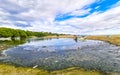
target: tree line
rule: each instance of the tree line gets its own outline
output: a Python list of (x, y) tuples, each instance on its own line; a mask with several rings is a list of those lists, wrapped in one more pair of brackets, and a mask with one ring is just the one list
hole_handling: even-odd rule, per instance
[(4, 38), (11, 37), (13, 40), (15, 37), (26, 38), (32, 36), (41, 37), (51, 35), (58, 35), (50, 32), (39, 32), (27, 31), (18, 29), (14, 29), (1, 27), (0, 30), (0, 37), (6, 37)]

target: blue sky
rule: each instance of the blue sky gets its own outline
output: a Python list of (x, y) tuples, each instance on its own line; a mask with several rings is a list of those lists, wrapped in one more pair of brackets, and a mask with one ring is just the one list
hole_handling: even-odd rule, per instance
[(48, 0), (50, 1), (46, 0), (0, 0), (0, 27), (7, 27), (11, 28), (27, 30), (36, 31), (41, 31), (50, 32), (61, 33), (72, 34), (89, 35), (93, 35), (112, 34), (120, 34), (120, 0)]

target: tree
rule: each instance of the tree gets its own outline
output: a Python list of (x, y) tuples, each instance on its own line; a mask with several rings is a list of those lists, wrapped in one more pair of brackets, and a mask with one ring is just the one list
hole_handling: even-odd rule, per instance
[(19, 32), (17, 30), (13, 30), (11, 31), (12, 33), (11, 39), (14, 40), (15, 40), (16, 37), (19, 37)]
[(14, 40), (16, 37), (25, 38), (29, 37), (27, 36), (32, 36), (41, 37), (51, 35), (55, 35), (55, 34), (48, 32), (38, 32), (26, 31), (18, 29), (5, 28), (4, 27), (0, 28), (0, 37), (12, 37), (10, 38)]
[(24, 30), (17, 30), (19, 32), (19, 36), (22, 40), (22, 38), (27, 38), (27, 35)]
[(26, 31), (27, 36), (34, 36), (34, 32), (30, 31)]
[(0, 37), (11, 37), (12, 35), (11, 30), (13, 29), (7, 28), (0, 28)]

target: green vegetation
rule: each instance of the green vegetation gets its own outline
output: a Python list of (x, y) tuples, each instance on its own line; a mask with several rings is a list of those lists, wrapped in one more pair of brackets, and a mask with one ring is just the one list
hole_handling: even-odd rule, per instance
[(104, 75), (101, 73), (93, 70), (89, 71), (91, 70), (85, 70), (78, 67), (79, 68), (75, 67), (71, 67), (73, 68), (70, 68), (62, 70), (51, 72), (51, 75)]
[(18, 29), (5, 28), (1, 27), (3, 28), (0, 28), (0, 37), (6, 37), (4, 38), (11, 37), (12, 41), (13, 40), (17, 37), (20, 37), (22, 40), (22, 38), (26, 38), (32, 36), (40, 37), (52, 35), (56, 35), (58, 34), (53, 34), (49, 32), (38, 32), (26, 31)]
[(22, 44), (23, 44), (27, 41), (24, 39), (20, 39), (22, 40), (0, 40), (0, 50), (4, 50), (8, 48)]
[(4, 44), (0, 44), (0, 51), (3, 50), (7, 49), (8, 48), (13, 47), (10, 45)]
[(70, 68), (62, 70), (50, 72), (43, 70), (42, 70), (35, 68), (30, 68), (16, 67), (9, 65), (4, 64), (0, 64), (0, 75), (102, 75), (102, 74), (96, 71), (87, 71), (83, 69), (72, 67), (74, 68)]
[(107, 36), (103, 35), (101, 36), (87, 36), (86, 39), (97, 40), (105, 41), (110, 43), (113, 44), (120, 46), (120, 35), (113, 35)]
[(10, 65), (0, 64), (0, 75), (49, 75), (47, 71), (42, 70), (38, 69), (27, 68), (19, 67), (15, 67)]

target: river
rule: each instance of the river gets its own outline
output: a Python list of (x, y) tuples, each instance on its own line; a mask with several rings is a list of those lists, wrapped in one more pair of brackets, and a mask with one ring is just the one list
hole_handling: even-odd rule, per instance
[(14, 64), (19, 66), (32, 67), (34, 68), (35, 67), (44, 69), (52, 71), (53, 70), (57, 70), (66, 68), (71, 67), (83, 67), (81, 68), (96, 70), (109, 73), (110, 72), (115, 72), (119, 73), (120, 71), (120, 47), (118, 46), (113, 45), (106, 42), (101, 41), (89, 40), (81, 40), (77, 41), (71, 38), (58, 38), (60, 39), (55, 38), (53, 39), (30, 39), (25, 43), (21, 45), (18, 45), (16, 46), (2, 51), (0, 58), (0, 61), (4, 63), (9, 63)]

